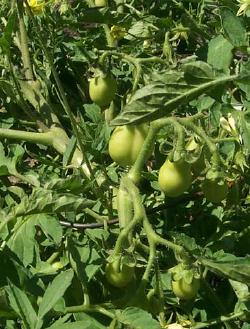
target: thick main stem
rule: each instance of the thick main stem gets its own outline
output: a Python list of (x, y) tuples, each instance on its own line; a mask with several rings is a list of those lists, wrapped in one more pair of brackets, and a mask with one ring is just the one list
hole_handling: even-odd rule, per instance
[(20, 41), (20, 49), (21, 51), (23, 64), (25, 77), (28, 80), (34, 80), (34, 77), (31, 62), (30, 55), (28, 47), (28, 38), (24, 20), (23, 10), (24, 12), (23, 4), (23, 0), (19, 1), (17, 0), (17, 5), (18, 9), (19, 21)]

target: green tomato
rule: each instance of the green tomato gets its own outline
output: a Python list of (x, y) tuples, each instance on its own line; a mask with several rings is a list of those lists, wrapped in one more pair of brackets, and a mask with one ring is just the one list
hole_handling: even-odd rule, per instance
[(118, 288), (122, 288), (128, 285), (133, 279), (135, 275), (134, 267), (131, 267), (125, 264), (121, 264), (120, 272), (117, 271), (115, 266), (115, 262), (111, 262), (113, 263), (108, 263), (105, 268), (105, 273), (107, 281), (113, 286), (117, 287)]
[(205, 179), (203, 184), (202, 189), (207, 200), (208, 201), (214, 203), (219, 203), (226, 198), (228, 191), (228, 187), (226, 182), (225, 182), (221, 185), (220, 186), (216, 180), (212, 181), (214, 180)]
[(95, 0), (95, 6), (100, 7), (106, 7), (107, 5), (107, 0)]
[(137, 126), (133, 125), (125, 126), (120, 126), (115, 129), (112, 134), (109, 143), (109, 153), (113, 161), (117, 162), (121, 166), (125, 167), (128, 166), (132, 166), (136, 160), (139, 153), (145, 140), (148, 131), (148, 127), (144, 124)]
[(187, 191), (190, 185), (192, 180), (191, 167), (188, 163), (181, 160), (177, 162), (172, 162), (167, 159), (160, 169), (158, 179), (159, 185), (161, 189), (165, 194), (167, 196), (172, 197), (176, 197)]
[(115, 96), (117, 89), (117, 85), (116, 81), (113, 76), (109, 75), (103, 77), (101, 76), (97, 76), (92, 78), (89, 82), (89, 95), (92, 101), (101, 107), (108, 106), (115, 97)]
[(191, 283), (187, 283), (183, 278), (181, 279), (176, 281), (172, 280), (172, 289), (175, 296), (183, 300), (188, 300), (192, 299), (196, 296), (200, 286), (200, 279), (194, 277)]

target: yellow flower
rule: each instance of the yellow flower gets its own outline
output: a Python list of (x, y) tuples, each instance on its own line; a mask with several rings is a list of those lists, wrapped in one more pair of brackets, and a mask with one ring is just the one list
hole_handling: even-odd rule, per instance
[(44, 9), (45, 5), (45, 0), (28, 0), (28, 4), (30, 7), (34, 15), (38, 15), (42, 13)]
[(237, 16), (244, 15), (245, 15), (248, 10), (250, 10), (250, 0), (236, 0), (239, 2), (240, 6), (240, 7), (237, 13)]
[(126, 29), (120, 26), (114, 25), (111, 28), (110, 33), (113, 39), (115, 40), (119, 40), (123, 38), (124, 38), (124, 37), (127, 33)]

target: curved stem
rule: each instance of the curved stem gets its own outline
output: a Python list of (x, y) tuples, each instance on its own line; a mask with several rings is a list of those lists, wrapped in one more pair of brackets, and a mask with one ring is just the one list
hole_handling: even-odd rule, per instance
[(166, 61), (161, 59), (157, 57), (143, 58), (136, 58), (132, 56), (125, 53), (121, 53), (116, 51), (109, 50), (111, 51), (106, 51), (100, 56), (99, 63), (102, 67), (107, 57), (111, 56), (119, 58), (124, 61), (129, 62), (135, 66), (136, 72), (134, 79), (132, 90), (132, 92), (135, 92), (139, 83), (142, 71), (141, 65), (147, 63), (151, 62), (152, 63), (159, 63), (165, 65), (167, 65)]
[(151, 270), (154, 265), (154, 263), (156, 255), (156, 246), (155, 242), (151, 239), (149, 239), (149, 255), (146, 268), (142, 278), (142, 281), (147, 281), (148, 283), (149, 279)]
[(149, 129), (148, 133), (141, 150), (137, 157), (136, 161), (129, 171), (128, 173), (128, 177), (136, 184), (137, 183), (134, 178), (140, 176), (143, 167), (148, 159), (151, 155), (153, 150), (156, 137), (158, 130), (153, 123), (152, 123)]
[(178, 149), (183, 148), (184, 150), (184, 133), (183, 129), (181, 125), (177, 120), (177, 118), (172, 117), (170, 118), (160, 119), (155, 121), (151, 123), (147, 136), (142, 147), (134, 164), (131, 168), (128, 173), (128, 177), (136, 184), (135, 177), (140, 177), (141, 172), (143, 168), (143, 167), (151, 155), (153, 150), (156, 137), (160, 129), (169, 124), (173, 125), (176, 129), (179, 135), (179, 138)]

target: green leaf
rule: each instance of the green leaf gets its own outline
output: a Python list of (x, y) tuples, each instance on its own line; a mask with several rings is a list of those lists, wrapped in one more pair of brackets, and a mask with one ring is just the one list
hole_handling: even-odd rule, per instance
[(68, 270), (66, 271), (61, 273), (57, 276), (54, 279), (48, 286), (42, 299), (41, 303), (39, 307), (38, 315), (39, 319), (41, 319), (54, 307), (57, 302), (64, 294), (67, 289), (70, 285), (73, 278), (73, 270)]
[(130, 326), (134, 329), (160, 329), (161, 327), (159, 323), (159, 322), (152, 318), (152, 316), (147, 312), (141, 309), (134, 307), (129, 307), (117, 315), (119, 321), (124, 324)]
[(75, 136), (71, 136), (73, 137), (69, 140), (69, 143), (68, 143), (65, 151), (63, 155), (63, 165), (64, 167), (68, 165), (72, 159), (74, 152), (76, 148), (77, 141)]
[(20, 204), (15, 207), (12, 211), (15, 211), (16, 216), (21, 216), (30, 214), (47, 213), (59, 213), (65, 211), (74, 211), (79, 212), (87, 207), (92, 206), (95, 202), (91, 200), (86, 199), (80, 196), (76, 196), (72, 194), (68, 193), (59, 194), (50, 192), (51, 191), (40, 188), (34, 188), (31, 196), (27, 196), (22, 200)]
[(22, 158), (25, 152), (22, 146), (13, 144), (9, 146), (9, 153), (6, 157), (3, 145), (0, 142), (0, 176), (12, 175), (16, 175), (17, 173), (16, 167)]
[[(209, 64), (213, 66), (213, 68), (226, 72), (228, 72), (233, 56), (233, 52), (232, 54), (233, 47), (231, 43), (221, 35), (214, 37), (209, 43), (208, 46), (208, 51), (207, 60)], [(219, 56), (217, 55), (220, 54)]]
[(19, 220), (16, 224), (13, 229), (13, 231), (7, 245), (11, 250), (11, 251), (17, 255), (19, 259), (23, 262), (24, 266), (31, 264), (34, 258), (36, 239), (35, 241), (36, 228), (35, 226), (37, 223), (38, 218), (33, 216), (28, 216)]
[(74, 174), (62, 179), (60, 178), (55, 178), (49, 181), (45, 184), (45, 188), (48, 190), (67, 191), (72, 191), (77, 190), (77, 191), (85, 186), (86, 186), (86, 182), (81, 176), (77, 174), (75, 176)]
[(234, 290), (235, 293), (239, 300), (243, 300), (249, 298), (250, 298), (250, 294), (248, 290), (248, 286), (246, 284), (232, 280), (229, 280), (229, 281), (231, 285)]
[(0, 47), (3, 49), (4, 53), (10, 55), (10, 51), (12, 38), (12, 35), (14, 31), (17, 20), (17, 13), (18, 12), (14, 11), (8, 16), (8, 21), (4, 31), (3, 35), (0, 39)]
[(41, 328), (42, 324), (42, 322), (38, 320), (37, 315), (35, 311), (32, 306), (32, 305), (24, 291), (20, 290), (20, 289), (10, 282), (9, 281), (9, 285), (6, 289), (10, 303), (10, 305), (13, 309), (20, 317), (23, 321), (24, 327), (28, 329)]
[(250, 151), (250, 112), (246, 112), (239, 116), (239, 125), (241, 132), (242, 137), (244, 144), (248, 151), (249, 153)]
[(219, 260), (217, 261), (204, 258), (199, 258), (199, 260), (203, 265), (207, 267), (213, 272), (219, 275), (221, 275), (227, 278), (247, 284), (249, 287), (250, 283), (250, 257), (241, 258), (237, 258), (232, 256), (232, 260)]
[(83, 282), (89, 281), (101, 267), (103, 262), (100, 256), (96, 250), (90, 247), (90, 245), (85, 243), (82, 245), (78, 244), (76, 245), (72, 239), (68, 239), (68, 251), (70, 255), (70, 261), (75, 271)]
[(238, 76), (227, 76), (215, 78), (213, 80), (197, 85), (193, 85), (185, 81), (183, 75), (178, 74), (169, 73), (165, 78), (165, 83), (161, 82), (155, 82), (147, 85), (136, 91), (131, 100), (125, 107), (123, 111), (113, 120), (111, 121), (111, 125), (116, 126), (130, 124), (138, 124), (144, 122), (151, 121), (169, 115), (174, 110), (181, 106), (187, 105), (190, 101), (207, 92), (211, 89), (225, 84), (227, 82), (232, 81), (238, 78)]
[(184, 74), (184, 78), (188, 83), (195, 84), (201, 84), (210, 81), (214, 78), (214, 74), (211, 66), (205, 62), (201, 61), (197, 61), (189, 63), (188, 63), (183, 66)]
[(37, 226), (39, 226), (45, 235), (48, 239), (53, 241), (55, 244), (59, 245), (62, 239), (63, 235), (63, 231), (62, 227), (59, 222), (55, 217), (47, 215), (48, 214), (40, 214), (35, 216), (39, 217), (38, 218), (38, 221)]
[(72, 323), (68, 323), (57, 325), (53, 325), (47, 328), (48, 329), (102, 329), (107, 328), (100, 324), (94, 319), (89, 318), (88, 320), (74, 322)]
[(9, 240), (7, 244), (11, 251), (15, 253), (25, 266), (29, 265), (33, 262), (37, 244), (36, 237), (35, 239), (37, 229), (35, 227), (39, 226), (50, 241), (51, 240), (56, 244), (60, 244), (62, 237), (62, 228), (57, 219), (51, 216), (44, 214), (40, 214), (38, 215), (24, 216), (17, 221), (16, 224), (12, 230), (12, 233)]
[(247, 33), (245, 26), (243, 24), (243, 19), (238, 16), (228, 8), (222, 7), (221, 9), (221, 13), (222, 25), (226, 38), (231, 42), (234, 47), (239, 47), (248, 46)]

